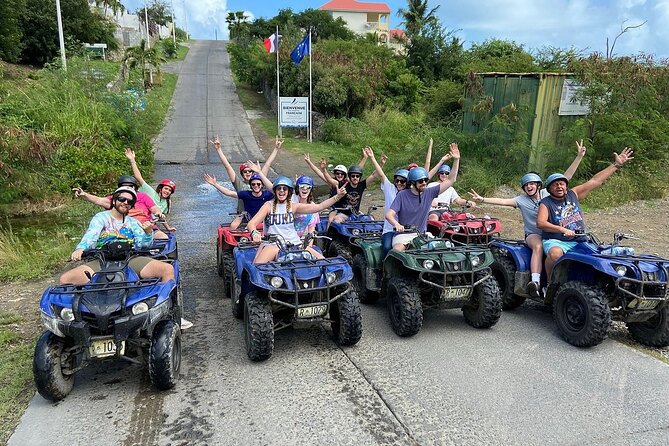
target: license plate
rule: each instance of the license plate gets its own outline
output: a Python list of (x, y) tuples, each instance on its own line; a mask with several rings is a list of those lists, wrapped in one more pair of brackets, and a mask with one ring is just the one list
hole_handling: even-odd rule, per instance
[(452, 288), (447, 288), (443, 290), (442, 295), (442, 299), (455, 299), (468, 297), (471, 293), (471, 287), (454, 287)]
[(316, 306), (300, 307), (297, 310), (297, 318), (310, 318), (323, 316), (327, 310), (327, 305), (314, 305)]
[(658, 299), (656, 300), (636, 299), (636, 298), (628, 304), (628, 308), (647, 309), (652, 309), (656, 307), (659, 303)]
[[(113, 338), (104, 338), (106, 339), (91, 340), (90, 353), (91, 357), (100, 358), (112, 356), (116, 355), (116, 344)], [(123, 354), (124, 353), (125, 341), (121, 341), (121, 349), (120, 353)]]

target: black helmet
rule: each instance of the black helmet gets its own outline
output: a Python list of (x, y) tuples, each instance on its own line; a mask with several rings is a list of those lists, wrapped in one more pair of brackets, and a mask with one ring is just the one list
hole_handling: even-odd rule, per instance
[(137, 189), (140, 186), (134, 176), (128, 175), (123, 175), (121, 176), (120, 176), (117, 182), (117, 187), (120, 187), (124, 185), (131, 184)]
[(362, 175), (363, 171), (361, 167), (357, 165), (353, 165), (348, 168), (348, 175), (352, 174), (358, 174)]

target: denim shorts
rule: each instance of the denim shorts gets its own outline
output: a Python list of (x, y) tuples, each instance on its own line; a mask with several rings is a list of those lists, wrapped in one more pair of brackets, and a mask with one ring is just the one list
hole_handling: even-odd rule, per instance
[(543, 241), (543, 249), (545, 254), (548, 254), (549, 250), (554, 247), (558, 247), (558, 248), (562, 249), (563, 253), (566, 253), (571, 250), (575, 248), (580, 242), (570, 241), (564, 241), (553, 239), (547, 239)]

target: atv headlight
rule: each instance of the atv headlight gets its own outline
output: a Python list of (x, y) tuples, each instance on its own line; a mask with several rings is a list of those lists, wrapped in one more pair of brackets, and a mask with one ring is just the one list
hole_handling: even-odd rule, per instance
[(332, 272), (328, 272), (327, 274), (326, 272), (326, 279), (328, 284), (331, 284), (335, 282), (337, 278), (337, 277), (336, 273)]
[(430, 259), (425, 259), (422, 264), (425, 269), (432, 269), (434, 266), (434, 261)]
[(361, 231), (359, 230), (361, 229), (355, 228), (351, 230), (352, 235), (357, 236), (359, 235)]
[(249, 238), (244, 236), (243, 236), (239, 238), (239, 242), (241, 243), (245, 243), (249, 241)]
[(270, 285), (275, 288), (280, 288), (283, 284), (283, 280), (281, 277), (277, 276), (273, 276), (270, 280)]
[(474, 267), (476, 267), (481, 264), (481, 257), (477, 255), (471, 257), (471, 265)]
[(302, 258), (306, 260), (312, 260), (313, 258), (313, 256), (311, 252), (305, 250), (305, 251), (302, 252)]
[(625, 276), (628, 270), (628, 269), (626, 266), (622, 265), (615, 265), (614, 268), (617, 274), (621, 276)]
[(142, 301), (137, 303), (132, 306), (131, 311), (133, 315), (137, 315), (148, 312), (149, 308), (148, 304), (146, 302)]
[(489, 224), (487, 225), (486, 226), (486, 232), (492, 232), (494, 230), (495, 226), (494, 224)]
[(75, 320), (74, 315), (72, 309), (68, 308), (62, 308), (59, 314), (60, 318), (64, 320), (69, 322)]

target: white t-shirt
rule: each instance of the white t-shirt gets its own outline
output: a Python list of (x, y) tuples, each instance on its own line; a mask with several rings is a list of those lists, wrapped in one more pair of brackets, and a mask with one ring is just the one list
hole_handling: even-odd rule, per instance
[(394, 184), (389, 181), (388, 179), (384, 179), (382, 182), (380, 187), (384, 195), (384, 207), (383, 214), (384, 222), (383, 233), (390, 232), (394, 230), (393, 226), (385, 219), (385, 215), (396, 196), (398, 191)]
[[(451, 186), (444, 191), (435, 198), (432, 203), (432, 210), (437, 209), (439, 203), (444, 203), (448, 205), (452, 204), (457, 198), (460, 198), (458, 194), (455, 189)], [(428, 187), (437, 186), (441, 183), (437, 182), (432, 182), (428, 184)]]

